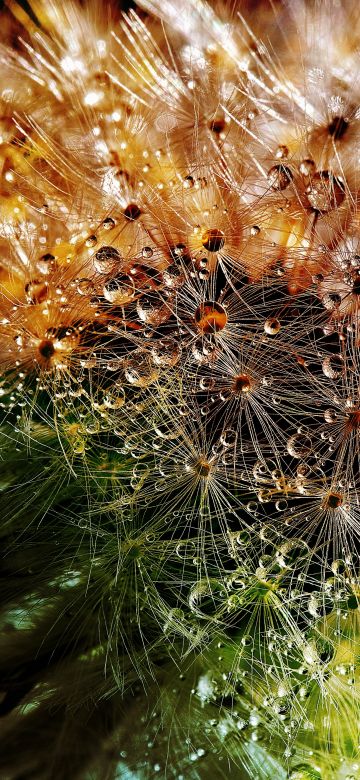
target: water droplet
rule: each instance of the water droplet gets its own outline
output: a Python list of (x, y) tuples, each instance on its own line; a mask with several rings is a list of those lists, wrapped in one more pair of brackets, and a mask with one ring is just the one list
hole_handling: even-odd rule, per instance
[(134, 203), (130, 203), (124, 210), (123, 213), (125, 218), (129, 221), (133, 221), (137, 220), (140, 216), (141, 215), (141, 211), (138, 205)]
[(301, 161), (299, 168), (300, 173), (304, 176), (311, 176), (314, 174), (316, 167), (314, 162), (312, 159), (306, 158)]
[(290, 184), (293, 178), (293, 175), (290, 169), (286, 166), (282, 164), (278, 164), (271, 167), (268, 172), (267, 177), (268, 182), (272, 189), (276, 191), (280, 190), (281, 191), (287, 188)]
[(104, 230), (110, 230), (114, 228), (115, 226), (115, 222), (113, 218), (109, 217), (102, 222), (102, 226)]
[(280, 330), (281, 326), (279, 321), (277, 318), (273, 317), (267, 319), (264, 324), (264, 330), (267, 334), (272, 336), (277, 334)]
[(291, 540), (284, 542), (279, 548), (276, 554), (276, 559), (281, 566), (289, 567), (304, 559), (309, 555), (309, 546), (301, 539), (291, 539)]
[(155, 365), (160, 366), (174, 366), (179, 361), (181, 352), (180, 344), (172, 337), (165, 337), (153, 343), (151, 350), (151, 354)]
[(195, 183), (193, 178), (190, 174), (183, 179), (183, 185), (184, 189), (191, 189), (193, 188)]
[(341, 559), (336, 559), (338, 560), (333, 561), (331, 565), (331, 569), (334, 574), (338, 576), (344, 574), (346, 570), (346, 565), (345, 561)]
[(129, 275), (123, 275), (114, 278), (107, 281), (103, 288), (103, 292), (105, 299), (111, 303), (121, 306), (124, 305), (133, 299), (135, 295), (135, 286), (134, 281)]
[(164, 633), (167, 635), (174, 633), (180, 633), (184, 625), (184, 621), (185, 615), (183, 610), (179, 608), (174, 608), (169, 611), (168, 616), (164, 625)]
[(85, 427), (87, 433), (91, 434), (95, 434), (99, 432), (100, 430), (100, 424), (98, 420), (94, 418), (93, 418), (86, 422)]
[(341, 355), (332, 355), (325, 358), (322, 363), (322, 370), (325, 376), (331, 379), (335, 379), (341, 377), (345, 370), (345, 365), (343, 359)]
[(94, 247), (95, 246), (97, 242), (97, 238), (96, 235), (91, 235), (87, 237), (85, 241), (85, 246), (88, 248)]
[(322, 780), (322, 777), (319, 771), (315, 769), (311, 766), (307, 764), (299, 764), (292, 770), (288, 780)]
[(341, 179), (337, 178), (330, 172), (325, 170), (314, 174), (307, 189), (307, 197), (310, 204), (315, 210), (321, 213), (325, 213), (341, 205), (345, 197), (345, 186)]
[(338, 413), (333, 409), (330, 408), (325, 410), (324, 414), (324, 418), (327, 423), (335, 423), (338, 419)]
[(216, 302), (212, 301), (204, 301), (196, 310), (194, 318), (198, 329), (207, 334), (215, 333), (221, 330), (226, 326), (227, 320), (227, 315), (223, 306)]
[(189, 608), (199, 617), (214, 617), (218, 613), (222, 611), (226, 604), (228, 596), (225, 586), (217, 579), (210, 578), (208, 579), (203, 579), (196, 583), (192, 588), (189, 595)]
[(104, 404), (107, 408), (112, 409), (118, 409), (125, 405), (125, 392), (123, 388), (117, 388), (116, 391), (108, 392), (104, 397)]
[(115, 359), (108, 360), (106, 364), (106, 368), (108, 371), (115, 372), (120, 371), (124, 366), (124, 360), (119, 358), (115, 358)]
[[(326, 309), (330, 311), (334, 311), (339, 308), (341, 304), (342, 298), (341, 300), (341, 295), (335, 292), (328, 292), (321, 296), (321, 300)], [(331, 328), (328, 332), (332, 332)]]
[(173, 289), (178, 289), (184, 284), (185, 280), (185, 276), (182, 269), (180, 265), (171, 264), (164, 270), (163, 275), (163, 279), (166, 286)]
[(32, 304), (37, 304), (43, 302), (47, 298), (48, 292), (48, 286), (46, 282), (40, 281), (36, 279), (33, 279), (25, 285), (25, 293), (27, 301)]
[(47, 254), (42, 255), (37, 262), (37, 267), (41, 274), (47, 275), (54, 271), (56, 267), (56, 260), (55, 256), (49, 253), (45, 253)]
[(115, 247), (109, 246), (102, 246), (95, 254), (93, 259), (94, 267), (97, 272), (102, 274), (106, 274), (110, 273), (118, 266), (122, 259), (121, 255)]
[(201, 377), (199, 384), (200, 389), (204, 391), (210, 391), (214, 389), (215, 385), (215, 381), (212, 377), (208, 376), (203, 376), (205, 377)]
[(90, 296), (94, 295), (95, 289), (93, 282), (88, 278), (82, 278), (77, 280), (77, 290), (80, 295), (86, 295)]
[(82, 455), (85, 451), (85, 441), (83, 438), (79, 438), (72, 442), (72, 447), (74, 454)]
[(224, 429), (221, 434), (220, 439), (221, 444), (225, 447), (232, 447), (235, 445), (237, 438), (237, 434), (235, 430), (231, 429)]
[(290, 455), (296, 458), (304, 458), (311, 454), (312, 450), (312, 442), (309, 436), (301, 433), (297, 433), (290, 437), (287, 443), (287, 450)]
[(156, 294), (150, 294), (139, 299), (136, 306), (138, 315), (141, 320), (147, 324), (157, 327), (168, 320), (171, 315), (171, 311), (169, 308), (160, 296)]
[(196, 551), (196, 546), (194, 541), (190, 540), (186, 541), (182, 541), (177, 544), (176, 549), (176, 553), (180, 559), (193, 559), (195, 555)]
[(139, 350), (136, 350), (132, 353), (132, 357), (126, 361), (124, 370), (125, 376), (128, 382), (136, 386), (145, 388), (158, 379), (158, 371), (154, 367), (148, 354)]
[(204, 364), (204, 365), (215, 361), (218, 355), (218, 350), (214, 342), (209, 339), (205, 338), (196, 340), (192, 345), (192, 354), (197, 363)]

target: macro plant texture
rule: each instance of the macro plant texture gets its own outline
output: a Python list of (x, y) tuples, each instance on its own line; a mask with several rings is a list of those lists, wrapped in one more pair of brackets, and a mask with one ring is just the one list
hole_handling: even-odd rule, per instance
[(0, 408), (1, 412), (0, 763), (0, 780), (360, 780), (360, 475), (360, 7), (349, 0), (240, 0), (236, 3), (199, 0), (141, 0), (138, 6), (64, 0), (9, 0), (0, 11)]

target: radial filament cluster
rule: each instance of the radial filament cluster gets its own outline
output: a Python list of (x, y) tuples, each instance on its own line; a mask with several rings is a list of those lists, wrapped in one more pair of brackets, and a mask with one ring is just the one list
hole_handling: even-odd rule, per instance
[[(70, 480), (83, 479), (85, 512), (70, 522), (90, 541), (91, 555), (102, 555), (113, 575), (112, 600), (120, 567), (132, 567), (133, 620), (141, 625), (147, 614), (181, 660), (191, 653), (209, 665), (198, 672), (191, 695), (200, 713), (216, 703), (220, 714), (206, 727), (226, 752), (224, 731), (231, 736), (229, 751), (241, 762), (245, 743), (263, 740), (278, 758), (291, 780), (338, 780), (358, 777), (360, 701), (359, 661), (360, 427), (360, 174), (359, 13), (348, 2), (216, 4), (187, 0), (180, 9), (173, 0), (141, 0), (139, 9), (121, 13), (115, 7), (33, 2), (29, 16), (19, 3), (11, 3), (1, 51), (0, 124), (0, 335), (2, 416), (30, 452), (47, 428), (61, 445), (63, 467)], [(118, 555), (107, 553), (116, 540)]]

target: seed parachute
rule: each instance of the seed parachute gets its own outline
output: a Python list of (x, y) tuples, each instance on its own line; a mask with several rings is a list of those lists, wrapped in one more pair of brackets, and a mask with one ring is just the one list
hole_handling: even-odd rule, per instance
[(360, 96), (360, 9), (351, 0), (141, 0), (124, 4), (112, 0), (7, 0), (0, 4), (0, 538), (0, 780), (360, 780), (360, 774)]

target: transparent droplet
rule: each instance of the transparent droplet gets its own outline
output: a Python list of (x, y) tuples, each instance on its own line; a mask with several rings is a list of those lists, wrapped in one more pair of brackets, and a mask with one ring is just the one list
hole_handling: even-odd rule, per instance
[(116, 388), (116, 391), (108, 392), (104, 397), (104, 404), (107, 408), (112, 409), (118, 409), (125, 405), (125, 390), (122, 388)]
[(124, 359), (118, 358), (113, 358), (115, 359), (108, 360), (106, 363), (106, 369), (109, 371), (113, 372), (117, 372), (124, 368)]
[(94, 247), (95, 246), (97, 242), (97, 238), (95, 234), (88, 236), (85, 241), (85, 246), (88, 248)]
[(277, 334), (280, 331), (281, 325), (278, 319), (274, 317), (273, 318), (269, 318), (265, 321), (264, 326), (264, 330), (267, 334), (272, 336)]
[(309, 203), (315, 210), (321, 213), (325, 213), (341, 205), (345, 197), (345, 187), (343, 181), (327, 170), (312, 174), (309, 186), (306, 191)]
[(325, 410), (324, 414), (324, 418), (327, 423), (335, 423), (338, 419), (338, 413), (333, 409), (330, 408)]
[(192, 354), (194, 358), (197, 363), (206, 365), (215, 361), (218, 355), (218, 350), (214, 342), (204, 338), (195, 341), (192, 345)]
[(215, 385), (215, 381), (212, 377), (208, 376), (205, 376), (200, 378), (199, 385), (200, 389), (204, 391), (210, 391), (214, 389)]
[(124, 305), (133, 299), (135, 295), (135, 286), (134, 281), (129, 275), (122, 275), (109, 280), (103, 287), (103, 292), (105, 299), (114, 304), (119, 306)]
[(155, 294), (152, 295), (144, 296), (137, 301), (137, 311), (139, 318), (145, 323), (157, 327), (168, 320), (171, 314), (171, 312), (169, 308), (159, 295)]
[(221, 444), (225, 447), (232, 447), (235, 445), (237, 438), (237, 434), (235, 430), (228, 428), (230, 429), (224, 429), (221, 434), (220, 439)]
[(321, 298), (321, 300), (326, 309), (330, 311), (335, 311), (341, 304), (341, 295), (334, 291), (335, 292), (328, 292), (324, 294)]
[(93, 262), (95, 270), (99, 273), (104, 274), (108, 274), (115, 270), (119, 265), (122, 260), (122, 257), (116, 248), (111, 246), (102, 246), (95, 254), (93, 258)]
[(151, 350), (153, 361), (156, 366), (174, 366), (179, 361), (181, 352), (181, 345), (172, 337), (165, 337), (153, 343)]
[(312, 159), (306, 158), (301, 161), (299, 168), (300, 173), (304, 176), (312, 176), (315, 172), (316, 167), (314, 162)]
[(77, 438), (76, 440), (72, 442), (72, 449), (74, 453), (80, 455), (84, 454), (85, 450), (85, 440), (82, 438)]
[(225, 585), (216, 579), (211, 578), (207, 579), (203, 579), (196, 583), (192, 588), (189, 595), (189, 608), (199, 617), (215, 617), (217, 613), (221, 612), (226, 605), (228, 596)]
[(38, 269), (42, 274), (47, 275), (54, 271), (56, 267), (56, 260), (55, 256), (50, 253), (46, 253), (40, 257), (36, 264)]
[(115, 222), (113, 218), (109, 217), (102, 221), (102, 226), (104, 230), (110, 230), (114, 228), (115, 226)]
[(124, 371), (126, 379), (130, 384), (143, 388), (147, 387), (157, 379), (159, 375), (158, 371), (154, 366), (152, 361), (148, 353), (137, 350), (132, 353), (132, 357), (126, 361)]
[(312, 450), (312, 442), (309, 436), (301, 433), (297, 433), (290, 437), (287, 443), (287, 450), (290, 455), (296, 458), (304, 458), (311, 454)]
[(176, 549), (176, 553), (179, 558), (192, 560), (196, 553), (196, 546), (194, 541), (190, 540), (186, 541), (182, 541), (177, 544)]
[(325, 358), (322, 363), (322, 369), (325, 376), (331, 379), (335, 379), (341, 377), (345, 370), (345, 365), (343, 359), (341, 355), (332, 355)]
[(173, 289), (178, 289), (184, 284), (185, 280), (185, 276), (183, 271), (180, 265), (171, 264), (164, 270), (163, 275), (163, 279), (166, 286)]
[(337, 559), (331, 563), (331, 569), (335, 575), (339, 576), (344, 574), (346, 570), (346, 564), (344, 560), (342, 559)]
[(289, 776), (289, 780), (323, 780), (323, 776), (319, 773), (321, 772), (308, 764), (300, 764), (295, 767)]
[(86, 431), (87, 433), (91, 434), (95, 434), (99, 432), (100, 430), (100, 424), (98, 420), (94, 418), (89, 420), (85, 423)]
[(267, 177), (268, 182), (271, 188), (276, 191), (279, 190), (281, 191), (287, 188), (290, 184), (293, 178), (293, 175), (290, 169), (286, 166), (282, 164), (278, 164), (271, 167), (268, 172)]
[(168, 635), (172, 633), (178, 633), (184, 625), (185, 615), (184, 611), (179, 608), (174, 608), (169, 611), (167, 619), (164, 625), (164, 633)]
[(301, 560), (305, 559), (309, 554), (309, 548), (305, 541), (301, 539), (291, 539), (291, 540), (284, 542), (279, 548), (277, 552), (276, 557), (281, 566), (289, 567)]
[(199, 279), (203, 281), (207, 279), (209, 276), (210, 275), (208, 270), (206, 269), (200, 269), (198, 273)]
[(77, 290), (80, 295), (86, 295), (90, 296), (94, 295), (95, 289), (95, 287), (92, 281), (88, 278), (82, 278), (77, 280)]
[(316, 649), (319, 659), (323, 664), (327, 664), (331, 661), (333, 657), (335, 652), (335, 648), (331, 642), (324, 638), (318, 638), (316, 641)]

